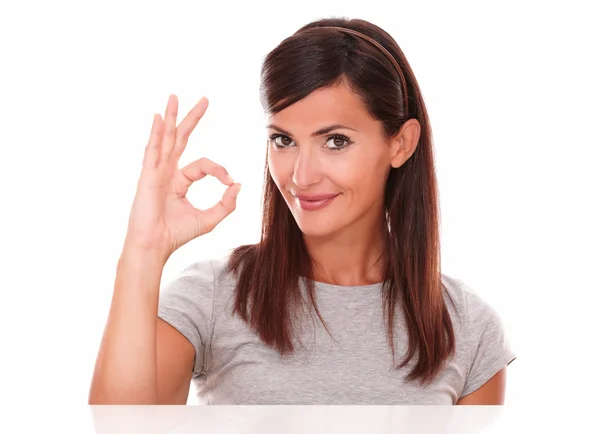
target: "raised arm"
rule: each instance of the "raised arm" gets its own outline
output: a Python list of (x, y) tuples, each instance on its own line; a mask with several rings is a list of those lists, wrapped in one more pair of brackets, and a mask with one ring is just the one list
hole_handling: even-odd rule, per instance
[[(131, 211), (127, 233), (118, 265), (111, 305), (97, 358), (89, 395), (89, 404), (186, 404), (194, 362), (195, 352), (193, 345), (177, 330), (158, 317), (159, 288), (164, 265), (174, 251), (191, 240), (209, 232), (235, 209), (236, 198), (240, 185), (235, 183), (224, 168), (207, 159), (200, 159), (180, 169), (177, 164), (191, 133), (207, 109), (208, 101), (204, 97), (176, 127), (178, 106), (177, 97), (171, 94), (165, 113), (164, 123), (160, 115), (155, 114), (149, 141), (145, 150), (143, 165)], [(207, 210), (198, 210), (185, 198), (189, 187), (207, 174), (214, 176), (228, 186), (220, 202)]]

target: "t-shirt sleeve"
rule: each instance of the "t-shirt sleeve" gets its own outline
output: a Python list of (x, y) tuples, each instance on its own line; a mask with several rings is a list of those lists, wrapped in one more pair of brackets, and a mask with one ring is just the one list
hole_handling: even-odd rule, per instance
[(477, 390), (503, 368), (516, 359), (516, 355), (506, 334), (503, 322), (497, 310), (489, 303), (463, 283), (465, 294), (466, 310), (469, 338), (471, 345), (471, 353), (472, 357), (461, 398)]
[(168, 323), (185, 336), (195, 349), (195, 358), (193, 375), (196, 376), (204, 370), (206, 349), (211, 339), (214, 292), (214, 269), (209, 261), (202, 261), (189, 266), (181, 272), (171, 281), (161, 288), (158, 307), (158, 317)]

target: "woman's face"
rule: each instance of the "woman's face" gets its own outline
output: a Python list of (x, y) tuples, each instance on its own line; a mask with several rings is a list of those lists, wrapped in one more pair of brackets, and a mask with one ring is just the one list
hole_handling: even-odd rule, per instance
[(410, 157), (418, 140), (418, 122), (414, 120), (406, 122), (396, 137), (386, 140), (382, 132), (381, 123), (371, 118), (359, 97), (344, 82), (339, 86), (317, 90), (306, 97), (267, 119), (267, 132), (269, 136), (268, 164), (271, 176), (278, 187), (302, 232), (310, 236), (323, 236), (332, 235), (343, 229), (366, 230), (370, 223), (379, 221), (383, 215), (383, 203), (385, 184), (391, 167), (398, 167)]

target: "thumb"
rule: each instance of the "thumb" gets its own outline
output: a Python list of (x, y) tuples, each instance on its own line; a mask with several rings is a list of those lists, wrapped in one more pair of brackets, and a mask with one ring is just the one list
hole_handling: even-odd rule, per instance
[(205, 210), (198, 210), (197, 217), (199, 221), (198, 227), (202, 228), (202, 235), (212, 231), (221, 221), (235, 210), (236, 206), (236, 199), (241, 187), (241, 183), (234, 183), (226, 189), (220, 201), (212, 207)]

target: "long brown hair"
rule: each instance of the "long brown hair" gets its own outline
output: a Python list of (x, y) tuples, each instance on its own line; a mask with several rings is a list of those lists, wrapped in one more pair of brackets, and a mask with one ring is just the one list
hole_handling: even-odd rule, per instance
[[(440, 264), (438, 195), (429, 118), (417, 81), (402, 51), (392, 37), (381, 28), (365, 20), (340, 18), (329, 18), (309, 23), (284, 40), (265, 57), (261, 73), (261, 102), (266, 113), (274, 114), (302, 99), (315, 90), (337, 84), (344, 79), (361, 98), (370, 114), (382, 123), (384, 134), (390, 138), (397, 133), (407, 119), (416, 118), (422, 128), (415, 154), (400, 167), (391, 169), (385, 189), (384, 210), (389, 228), (382, 298), (391, 349), (394, 358), (394, 311), (399, 302), (408, 328), (409, 349), (398, 369), (407, 364), (418, 351), (418, 360), (406, 379), (410, 381), (418, 379), (423, 383), (432, 381), (441, 369), (444, 361), (455, 352), (455, 339), (450, 316), (443, 299)], [(238, 247), (230, 256), (229, 267), (237, 276), (236, 297), (233, 313), (238, 313), (247, 324), (258, 333), (264, 343), (277, 349), (282, 355), (293, 352), (294, 314), (299, 302), (303, 301), (300, 282), (305, 282), (312, 306), (327, 330), (316, 304), (312, 262), (303, 240), (302, 233), (265, 165), (262, 233), (260, 243)], [(336, 26), (355, 30), (375, 40), (391, 53), (404, 75), (406, 91), (392, 62), (373, 44), (353, 35), (333, 29), (319, 29), (325, 26)], [(407, 102), (408, 112), (402, 109)]]

